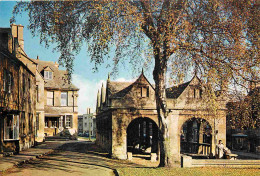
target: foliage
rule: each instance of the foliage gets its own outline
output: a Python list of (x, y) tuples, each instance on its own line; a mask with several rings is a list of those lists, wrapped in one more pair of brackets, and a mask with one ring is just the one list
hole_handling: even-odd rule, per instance
[(250, 79), (250, 74), (255, 75), (257, 67), (259, 63), (258, 53), (259, 49), (259, 8), (255, 1), (249, 0), (242, 1), (228, 0), (229, 1), (215, 0), (206, 1), (200, 0), (186, 0), (170, 1), (166, 0), (136, 1), (125, 1), (121, 0), (113, 1), (95, 1), (45, 1), (19, 2), (14, 10), (14, 14), (17, 14), (24, 10), (29, 12), (30, 22), (29, 28), (33, 34), (40, 34), (41, 42), (43, 42), (48, 46), (49, 43), (57, 43), (57, 50), (61, 52), (60, 61), (65, 64), (70, 73), (72, 72), (74, 55), (80, 50), (83, 42), (88, 43), (88, 50), (91, 54), (92, 60), (97, 64), (103, 63), (105, 57), (110, 51), (114, 49), (115, 53), (114, 61), (115, 65), (126, 56), (133, 58), (131, 62), (134, 63), (134, 56), (139, 57), (142, 52), (144, 43), (150, 42), (150, 55), (153, 55), (154, 50), (158, 45), (163, 50), (168, 59), (171, 55), (172, 60), (171, 65), (174, 72), (174, 76), (186, 76), (182, 73), (196, 67), (201, 76), (209, 77), (219, 85), (223, 78), (229, 82), (231, 77), (240, 84), (241, 78)]
[(30, 18), (29, 28), (33, 34), (40, 34), (41, 41), (47, 45), (51, 43), (57, 43), (56, 49), (61, 52), (60, 62), (64, 63), (70, 74), (72, 73), (74, 54), (78, 53), (84, 41), (88, 44), (88, 51), (96, 65), (103, 63), (111, 51), (115, 52), (114, 65), (116, 66), (127, 57), (131, 58), (130, 62), (137, 65), (136, 59), (141, 57), (144, 52), (154, 60), (153, 76), (155, 81), (156, 100), (160, 131), (161, 151), (161, 161), (170, 166), (171, 158), (167, 154), (170, 147), (167, 143), (169, 135), (168, 129), (166, 97), (165, 92), (166, 74), (167, 68), (172, 70), (172, 78), (179, 80), (190, 77), (195, 72), (207, 86), (212, 100), (217, 100), (211, 89), (220, 88), (225, 89), (229, 83), (245, 86), (247, 80), (258, 82), (259, 62), (259, 7), (256, 0), (245, 0), (241, 1), (233, 0), (122, 0), (94, 0), (92, 1), (41, 1), (19, 2), (12, 13), (17, 14), (23, 11), (27, 11)]
[(245, 129), (243, 130), (258, 128), (260, 127), (260, 115), (259, 117), (260, 109), (260, 89), (259, 87), (250, 91), (249, 95), (245, 97), (243, 97), (239, 96), (237, 101), (227, 103), (228, 112), (227, 117), (227, 126), (232, 128), (233, 129)]

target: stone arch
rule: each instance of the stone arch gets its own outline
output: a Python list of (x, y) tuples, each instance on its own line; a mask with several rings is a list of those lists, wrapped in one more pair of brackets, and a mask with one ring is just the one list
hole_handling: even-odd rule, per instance
[(181, 127), (180, 136), (180, 152), (183, 153), (188, 153), (204, 155), (210, 155), (212, 152), (213, 139), (212, 132), (213, 129), (210, 123), (206, 120), (202, 118), (198, 118), (192, 117), (194, 118), (190, 118), (183, 123)]
[(157, 153), (158, 151), (158, 126), (154, 120), (150, 118), (146, 117), (137, 117), (139, 118), (134, 118), (128, 125), (126, 130), (127, 138), (127, 152), (136, 153), (147, 153), (145, 154), (152, 153)]

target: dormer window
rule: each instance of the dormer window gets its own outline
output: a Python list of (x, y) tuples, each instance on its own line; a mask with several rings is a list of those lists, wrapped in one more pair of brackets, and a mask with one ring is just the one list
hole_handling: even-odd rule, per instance
[(51, 71), (44, 71), (44, 79), (49, 80), (51, 80), (53, 77), (53, 72)]

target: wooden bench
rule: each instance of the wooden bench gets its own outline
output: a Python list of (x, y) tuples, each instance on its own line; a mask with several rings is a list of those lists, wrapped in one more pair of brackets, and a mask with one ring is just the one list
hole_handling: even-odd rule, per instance
[(226, 154), (227, 159), (234, 160), (236, 160), (238, 155), (236, 154), (231, 154), (233, 153), (229, 154)]

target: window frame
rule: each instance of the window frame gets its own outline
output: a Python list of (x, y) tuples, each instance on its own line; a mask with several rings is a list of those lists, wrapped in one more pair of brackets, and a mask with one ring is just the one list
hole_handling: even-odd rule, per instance
[[(62, 92), (61, 93), (61, 106), (68, 106), (68, 91), (64, 91)], [(64, 105), (63, 102), (62, 100), (65, 100), (65, 98), (62, 98), (62, 93), (64, 95), (65, 93), (66, 97), (66, 102)]]
[(3, 76), (3, 90), (4, 92), (7, 91), (6, 88), (6, 83), (7, 75), (7, 71), (8, 70), (4, 69)]
[(44, 79), (47, 80), (52, 80), (53, 78), (53, 72), (51, 71), (45, 71), (44, 69)]
[[(54, 106), (54, 91), (47, 91), (47, 99), (46, 105), (49, 106)], [(51, 96), (50, 98), (48, 93), (52, 93), (52, 98)], [(53, 100), (51, 101), (52, 103), (51, 104), (47, 103), (50, 102), (48, 100)]]
[[(4, 121), (4, 141), (20, 140), (19, 139), (19, 127), (20, 129), (19, 120), (19, 115), (15, 114), (7, 114), (7, 116), (5, 116)], [(9, 116), (10, 117), (11, 115), (12, 119), (12, 125), (10, 127), (8, 126), (10, 129), (11, 127), (12, 131), (13, 135), (12, 133), (13, 138), (12, 139), (10, 138), (6, 138), (7, 136), (6, 137), (7, 133), (6, 135), (7, 130), (6, 132), (7, 128), (7, 117)]]
[[(72, 128), (72, 124), (73, 116), (71, 115), (65, 115), (65, 127), (68, 128)], [(69, 116), (69, 120), (67, 119)], [(68, 124), (69, 124), (69, 125), (68, 126)]]

